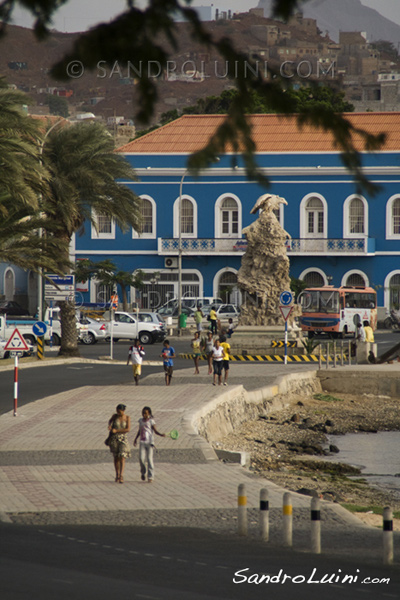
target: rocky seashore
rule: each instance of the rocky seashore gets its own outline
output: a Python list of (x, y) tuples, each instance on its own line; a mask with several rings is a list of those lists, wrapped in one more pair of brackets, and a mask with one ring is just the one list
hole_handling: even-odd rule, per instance
[[(354, 504), (362, 506), (390, 506), (395, 510), (400, 510), (400, 498), (396, 498), (388, 491), (368, 485), (358, 468), (340, 462), (340, 454), (337, 447), (329, 443), (328, 436), (360, 432), (371, 432), (400, 430), (400, 401), (386, 396), (343, 394), (335, 396), (323, 392), (311, 396), (295, 397), (287, 408), (278, 412), (262, 415), (256, 420), (247, 422), (234, 432), (214, 443), (214, 447), (221, 449), (250, 452), (251, 458), (251, 470), (292, 491), (312, 495), (343, 504)], [(323, 459), (327, 456), (337, 455), (337, 461), (327, 461)]]

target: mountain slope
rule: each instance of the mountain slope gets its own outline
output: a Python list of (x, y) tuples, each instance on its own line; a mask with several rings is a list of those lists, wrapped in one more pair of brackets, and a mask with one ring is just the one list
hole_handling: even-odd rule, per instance
[[(366, 31), (368, 40), (372, 42), (382, 39), (392, 42), (396, 47), (400, 39), (400, 26), (394, 23), (381, 15), (378, 11), (363, 5), (360, 0), (320, 0), (310, 0), (302, 6), (302, 10), (305, 17), (316, 19), (318, 27), (323, 32), (328, 31), (331, 38), (337, 42), (339, 39), (339, 31)], [(258, 6), (264, 8), (264, 12), (265, 16), (270, 16), (272, 3), (272, 0), (260, 0)]]

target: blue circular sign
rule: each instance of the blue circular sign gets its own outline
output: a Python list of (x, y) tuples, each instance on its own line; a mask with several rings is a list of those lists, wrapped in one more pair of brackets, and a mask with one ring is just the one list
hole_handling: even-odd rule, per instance
[(280, 294), (280, 304), (284, 306), (287, 306), (291, 304), (293, 300), (293, 294), (289, 291), (285, 291)]
[(45, 335), (47, 331), (47, 326), (45, 322), (39, 321), (32, 326), (32, 330), (35, 335), (39, 337)]

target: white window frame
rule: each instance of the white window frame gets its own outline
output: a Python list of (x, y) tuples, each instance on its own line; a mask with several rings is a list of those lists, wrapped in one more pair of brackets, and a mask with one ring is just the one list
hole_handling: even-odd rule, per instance
[(369, 287), (369, 279), (366, 274), (362, 271), (357, 269), (353, 269), (348, 271), (343, 275), (341, 282), (341, 286), (346, 286), (346, 282), (349, 277), (354, 274), (360, 275), (364, 280), (365, 284), (365, 287)]
[[(362, 196), (357, 194), (352, 194), (345, 199), (343, 206), (343, 237), (347, 239), (352, 238), (367, 238), (369, 229), (368, 210), (368, 203), (366, 199)], [(350, 207), (351, 203), (354, 199), (358, 199), (362, 201), (364, 209), (364, 233), (350, 233)]]
[(323, 207), (323, 232), (321, 238), (317, 239), (327, 239), (328, 223), (328, 205), (326, 200), (321, 194), (317, 193), (310, 193), (303, 197), (300, 204), (300, 238), (304, 238), (309, 239), (314, 237), (313, 234), (308, 233), (308, 216), (306, 208), (309, 200), (313, 198), (317, 198), (322, 201)]
[(396, 234), (393, 231), (392, 207), (395, 200), (400, 199), (400, 194), (396, 194), (391, 196), (387, 202), (386, 207), (386, 239), (393, 239), (400, 240), (400, 233)]
[[(215, 238), (221, 238), (242, 239), (242, 204), (239, 198), (236, 194), (230, 193), (225, 193), (218, 197), (215, 203), (214, 235)], [(231, 198), (235, 200), (237, 204), (238, 214), (238, 233), (236, 234), (228, 233), (230, 234), (222, 234), (222, 204), (226, 198)]]
[(132, 239), (156, 239), (157, 236), (156, 231), (156, 213), (157, 207), (156, 203), (152, 197), (146, 194), (139, 195), (142, 200), (146, 200), (150, 202), (152, 207), (152, 233), (139, 233), (134, 229), (132, 227)]
[[(193, 197), (184, 193), (182, 196), (182, 201), (186, 199), (192, 203), (193, 207), (193, 233), (182, 233), (181, 238), (191, 238), (193, 239), (198, 237), (198, 218), (197, 203)], [(179, 238), (179, 214), (180, 198), (178, 197), (175, 201), (173, 207), (173, 238)]]
[(308, 273), (312, 272), (316, 272), (320, 274), (323, 278), (324, 282), (324, 285), (328, 285), (328, 280), (326, 274), (319, 268), (313, 267), (311, 267), (306, 269), (299, 275), (299, 279), (304, 279), (304, 278)]
[[(97, 232), (94, 224), (92, 222), (91, 229), (91, 238), (94, 239), (115, 239), (115, 220), (111, 218), (111, 232), (109, 233), (99, 233)], [(97, 222), (98, 220), (99, 215), (93, 208), (92, 211), (92, 216), (93, 220)]]

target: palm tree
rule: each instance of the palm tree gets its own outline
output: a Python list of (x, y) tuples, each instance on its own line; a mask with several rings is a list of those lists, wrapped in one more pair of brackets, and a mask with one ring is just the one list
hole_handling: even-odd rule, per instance
[[(55, 226), (54, 237), (69, 245), (73, 234), (83, 231), (85, 220), (97, 228), (97, 215), (104, 215), (113, 219), (124, 232), (130, 227), (137, 229), (140, 225), (140, 199), (125, 186), (117, 183), (118, 179), (135, 180), (134, 170), (124, 158), (114, 152), (113, 139), (104, 127), (95, 123), (83, 123), (54, 129), (48, 136), (43, 148), (43, 164), (50, 173), (49, 192), (43, 196), (42, 210), (51, 224)], [(59, 354), (71, 356), (79, 356), (76, 335), (75, 312), (74, 307), (67, 302), (61, 302), (62, 343)], [(67, 257), (59, 255), (64, 262)]]

